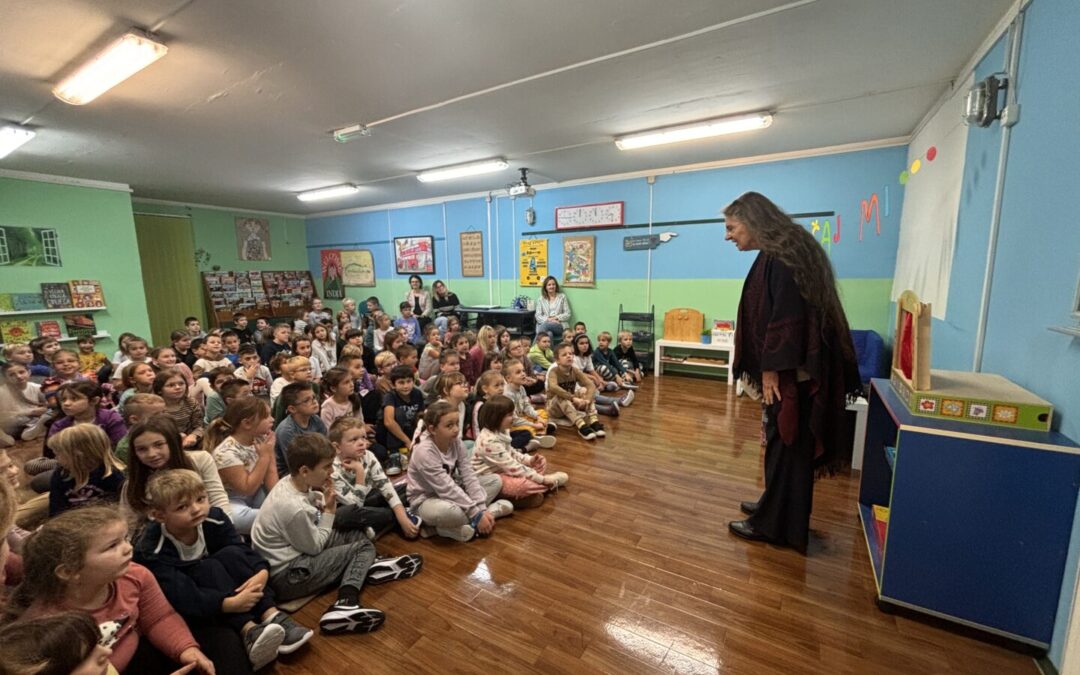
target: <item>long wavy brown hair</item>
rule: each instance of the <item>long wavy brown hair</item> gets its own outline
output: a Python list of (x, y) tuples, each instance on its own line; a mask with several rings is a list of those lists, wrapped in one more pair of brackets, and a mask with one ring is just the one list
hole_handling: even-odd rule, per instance
[(828, 334), (827, 327), (832, 327), (843, 336), (850, 329), (837, 291), (834, 269), (823, 248), (811, 234), (765, 196), (755, 192), (747, 192), (737, 198), (723, 210), (724, 216), (740, 220), (753, 235), (760, 250), (784, 263), (792, 272), (802, 298), (817, 315), (824, 334)]

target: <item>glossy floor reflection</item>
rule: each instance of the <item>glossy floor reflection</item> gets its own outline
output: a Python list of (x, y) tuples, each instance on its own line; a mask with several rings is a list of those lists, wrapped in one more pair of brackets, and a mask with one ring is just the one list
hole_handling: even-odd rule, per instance
[[(855, 508), (858, 481), (845, 477), (821, 481), (816, 487), (810, 556), (735, 539), (726, 532), (726, 521), (739, 518), (738, 503), (760, 493), (760, 408), (715, 381), (667, 376), (648, 380), (632, 406), (617, 420), (610, 420), (608, 439), (589, 444), (562, 430), (557, 447), (546, 453), (553, 469), (569, 472), (570, 484), (539, 507), (499, 521), (493, 537), (464, 544), (432, 540), (408, 542), (391, 533), (376, 542), (381, 555), (420, 551), (427, 561), (417, 578), (365, 590), (363, 600), (387, 613), (386, 625), (374, 635), (314, 638), (308, 649), (277, 664), (277, 673), (387, 672), (834, 673), (1037, 673), (1030, 658), (922, 623), (879, 612), (874, 604), (874, 586)], [(298, 612), (298, 620), (312, 627), (333, 596), (328, 594)]]

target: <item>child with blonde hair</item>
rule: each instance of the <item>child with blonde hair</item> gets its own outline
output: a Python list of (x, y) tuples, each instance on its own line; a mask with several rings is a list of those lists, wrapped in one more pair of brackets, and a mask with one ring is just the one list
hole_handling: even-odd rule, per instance
[(547, 460), (538, 453), (531, 456), (513, 448), (509, 432), (514, 419), (514, 403), (507, 397), (497, 394), (482, 405), (479, 414), (479, 424), (481, 428), (471, 460), (471, 467), (477, 475), (495, 474), (500, 478), (501, 486), (499, 496), (513, 501), (515, 508), (527, 508), (539, 506), (550, 489), (564, 486), (568, 480), (567, 474), (562, 472), (547, 473)]
[(615, 357), (623, 367), (631, 381), (638, 383), (644, 379), (645, 372), (637, 356), (633, 346), (633, 334), (629, 331), (624, 330), (618, 333), (618, 343), (613, 349)]
[(291, 356), (281, 367), (281, 376), (275, 380), (271, 392), (271, 407), (275, 428), (288, 414), (286, 407), (281, 399), (281, 394), (288, 385), (298, 383), (303, 383), (311, 385), (317, 400), (321, 395), (320, 386), (312, 381), (311, 361), (305, 356)]
[(101, 501), (118, 502), (125, 478), (123, 473), (124, 465), (113, 455), (110, 439), (100, 427), (87, 423), (80, 423), (61, 431), (50, 438), (48, 442), (49, 447), (55, 454), (59, 469), (52, 474), (49, 496), (49, 517), (54, 517), (66, 510)]
[[(525, 385), (526, 379), (525, 368), (519, 360), (513, 360), (507, 364), (504, 375), (505, 385), (501, 393), (514, 403), (514, 419), (509, 433), (513, 441), (513, 447), (530, 451), (540, 447), (545, 448), (554, 447), (556, 426), (548, 420), (547, 410), (537, 411), (531, 401)], [(530, 447), (534, 442), (536, 447)]]
[(468, 357), (462, 364), (461, 372), (465, 375), (471, 387), (484, 372), (484, 358), (487, 354), (497, 352), (496, 333), (494, 327), (486, 325), (480, 328), (476, 336), (476, 343), (469, 350)]
[(276, 607), (272, 590), (268, 587), (269, 565), (261, 556), (245, 544), (223, 511), (209, 504), (207, 490), (198, 473), (189, 469), (168, 469), (152, 474), (145, 486), (145, 498), (152, 520), (139, 539), (134, 552), (134, 559), (152, 572), (165, 596), (178, 613), (190, 623), (206, 623), (221, 621), (241, 637), (252, 669), (257, 670), (273, 662), (279, 654), (294, 653), (314, 635), (313, 631), (299, 625)]
[(30, 372), (23, 364), (10, 362), (3, 365), (3, 382), (0, 386), (0, 447), (15, 445), (16, 436), (28, 441), (41, 437), (45, 433), (46, 422), (41, 422), (48, 411), (45, 399), (39, 384), (30, 382)]

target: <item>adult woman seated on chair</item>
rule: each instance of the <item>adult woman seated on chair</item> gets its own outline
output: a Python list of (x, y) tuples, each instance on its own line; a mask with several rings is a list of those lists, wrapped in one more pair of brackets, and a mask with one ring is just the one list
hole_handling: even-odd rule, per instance
[(562, 341), (563, 332), (569, 328), (569, 320), (571, 316), (571, 311), (568, 299), (560, 290), (557, 280), (552, 276), (548, 276), (543, 281), (541, 294), (537, 301), (535, 309), (536, 329), (538, 334), (542, 332), (549, 332), (552, 336), (553, 344)]
[(423, 287), (423, 279), (418, 275), (414, 274), (409, 277), (410, 290), (406, 293), (404, 300), (411, 306), (413, 315), (417, 318), (422, 330), (431, 322), (431, 318), (433, 313), (431, 293)]
[(435, 325), (439, 327), (440, 332), (446, 334), (450, 317), (457, 316), (456, 310), (461, 304), (455, 293), (449, 291), (443, 281), (437, 279), (432, 286), (432, 301), (433, 311), (435, 316), (434, 321)]

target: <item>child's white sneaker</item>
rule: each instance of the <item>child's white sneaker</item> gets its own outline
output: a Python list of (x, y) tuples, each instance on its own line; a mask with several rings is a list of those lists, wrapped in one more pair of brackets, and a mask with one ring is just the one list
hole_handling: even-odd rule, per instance
[(538, 442), (540, 448), (546, 449), (550, 449), (556, 445), (556, 437), (549, 435), (543, 435), (535, 438), (534, 440)]
[(625, 407), (630, 405), (633, 401), (635, 397), (635, 392), (629, 389), (624, 395), (618, 402), (620, 406)]
[(496, 519), (511, 515), (515, 509), (513, 505), (509, 500), (501, 499), (493, 502), (487, 507), (488, 512)]
[(550, 487), (553, 489), (562, 487), (566, 485), (568, 481), (568, 474), (564, 472), (555, 472), (547, 474), (547, 478), (552, 479), (553, 482)]
[(461, 542), (468, 542), (474, 538), (476, 531), (471, 525), (467, 524), (459, 527), (447, 528), (436, 528), (437, 534), (443, 537), (455, 540)]

